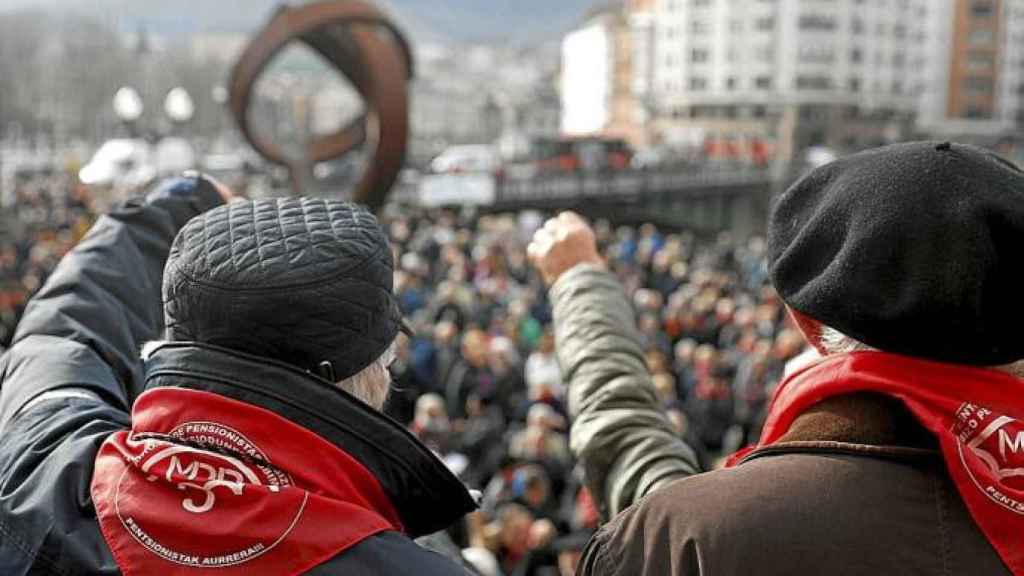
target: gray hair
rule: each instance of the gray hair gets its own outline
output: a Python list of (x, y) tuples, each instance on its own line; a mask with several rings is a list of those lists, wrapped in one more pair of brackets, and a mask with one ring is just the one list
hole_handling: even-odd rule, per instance
[[(850, 353), (860, 351), (874, 351), (877, 350), (831, 327), (822, 326), (820, 341), (821, 346), (828, 355)], [(989, 366), (988, 368), (1007, 373), (1018, 378), (1024, 378), (1024, 359), (1013, 363), (996, 366)]]
[(382, 410), (390, 391), (391, 379), (388, 369), (397, 356), (397, 340), (391, 343), (381, 356), (361, 371), (335, 384), (340, 388), (377, 410)]
[(824, 350), (826, 354), (843, 354), (861, 351), (874, 351), (875, 349), (833, 328), (822, 325), (819, 343)]
[[(388, 347), (381, 356), (357, 374), (336, 383), (337, 386), (377, 410), (382, 410), (390, 391), (391, 378), (388, 369), (391, 363), (395, 360), (397, 353), (397, 340), (394, 340)], [(158, 347), (165, 343), (165, 341), (151, 341), (145, 343), (142, 349), (141, 358), (146, 361)]]

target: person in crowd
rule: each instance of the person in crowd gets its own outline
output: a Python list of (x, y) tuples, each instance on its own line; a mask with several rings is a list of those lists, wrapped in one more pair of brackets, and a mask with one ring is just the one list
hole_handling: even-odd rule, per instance
[[(390, 371), (394, 383), (385, 411), (437, 453), (473, 490), (497, 486), (482, 515), (492, 522), (494, 509), (517, 498), (512, 488), (517, 469), (539, 462), (510, 455), (513, 440), (526, 428), (531, 406), (545, 404), (563, 421), (568, 413), (565, 379), (554, 352), (549, 298), (540, 276), (527, 264), (526, 244), (538, 225), (534, 213), (480, 216), (465, 212), (404, 207), (386, 211), (381, 223), (391, 232), (396, 299), (416, 333), (408, 342), (398, 339)], [(596, 223), (599, 245), (612, 270), (629, 288), (627, 297), (639, 317), (645, 314), (652, 347), (641, 350), (643, 361), (658, 373), (666, 402), (660, 403), (675, 432), (708, 461), (719, 460), (721, 453), (707, 453), (688, 414), (698, 402), (691, 393), (698, 381), (693, 359), (699, 345), (709, 344), (718, 364), (735, 373), (752, 352), (758, 339), (772, 343), (787, 326), (774, 295), (747, 277), (744, 242), (729, 246), (686, 232), (645, 227), (643, 253), (637, 244), (641, 236), (636, 227)], [(65, 216), (79, 210), (82, 218), (93, 220), (97, 204), (90, 200), (88, 209), (77, 207), (76, 195), (85, 190), (64, 176), (29, 179), (19, 184), (19, 197), (45, 199), (27, 203), (17, 219), (32, 223), (31, 234), (16, 226), (14, 236), (0, 234), (0, 325), (10, 326), (6, 340), (0, 333), (0, 347), (9, 342), (24, 304), (50, 274), (58, 259), (84, 232), (78, 224), (67, 226)], [(577, 528), (573, 519), (583, 510), (596, 510), (596, 506), (576, 504), (591, 500), (573, 473), (577, 462), (564, 448), (561, 456), (544, 462), (552, 502), (564, 504), (548, 515), (562, 537)], [(448, 420), (446, 386), (455, 364), (465, 364), (460, 347), (468, 335), (471, 341), (482, 333), (483, 370), (494, 375), (494, 385), (481, 396), (470, 381), (462, 407)], [(770, 376), (755, 382), (751, 394), (767, 394), (781, 373), (781, 364), (773, 358)], [(732, 300), (736, 314), (714, 333), (719, 301)], [(670, 401), (668, 373), (675, 377), (677, 401)], [(547, 433), (564, 437), (563, 423)], [(749, 432), (755, 438), (761, 427), (756, 419)], [(723, 258), (722, 251), (736, 250), (736, 258)], [(71, 243), (65, 244), (64, 230), (71, 230)], [(6, 286), (12, 287), (10, 300), (4, 298)], [(33, 262), (46, 262), (48, 267), (29, 266)], [(47, 188), (45, 197), (35, 192)]]
[(472, 329), (464, 335), (461, 342), (461, 356), (455, 362), (448, 376), (445, 386), (446, 401), (449, 415), (460, 420), (466, 416), (465, 407), (467, 400), (472, 393), (482, 399), (493, 399), (497, 393), (497, 379), (489, 362), (489, 336), (480, 329)]
[(453, 428), (448, 416), (446, 405), (443, 398), (436, 394), (425, 394), (417, 398), (413, 420), (409, 429), (416, 437), (434, 452), (442, 456), (447, 454), (455, 448), (457, 441), (454, 437)]
[[(548, 329), (543, 335), (537, 347), (528, 357), (524, 368), (525, 382), (528, 389), (532, 391), (543, 389), (554, 398), (560, 399), (564, 397), (564, 392), (562, 376), (555, 352), (554, 334)], [(544, 394), (533, 394), (538, 397)]]
[(546, 403), (537, 403), (530, 407), (525, 428), (512, 436), (509, 448), (510, 454), (517, 459), (544, 463), (547, 467), (557, 469), (561, 471), (571, 467), (568, 443), (565, 435), (558, 431), (564, 427), (564, 423), (560, 415)]
[[(770, 217), (767, 253), (770, 279), (793, 321), (821, 358), (793, 367), (776, 390), (758, 446), (734, 456), (725, 469), (699, 475), (691, 453), (663, 416), (641, 358), (632, 310), (597, 250), (593, 231), (571, 212), (548, 221), (535, 237), (529, 253), (551, 287), (558, 353), (569, 382), (573, 448), (607, 522), (587, 546), (577, 572), (583, 576), (611, 574), (1024, 574), (1024, 549), (1017, 535), (1024, 526), (1019, 439), (1024, 433), (1024, 344), (1018, 333), (1024, 313), (1018, 297), (1020, 244), (1024, 239), (1024, 171), (983, 148), (947, 143), (917, 142), (889, 146), (846, 157), (810, 172), (776, 200)], [(766, 323), (774, 313), (767, 302), (757, 316)], [(789, 357), (789, 346), (776, 347), (781, 357)]]
[(769, 392), (773, 383), (771, 365), (772, 344), (767, 340), (761, 340), (755, 346), (751, 354), (745, 357), (739, 364), (732, 386), (735, 399), (735, 421), (741, 428), (741, 433), (744, 445), (757, 442), (756, 432), (760, 431), (766, 411)]
[(466, 401), (466, 419), (460, 422), (460, 431), (458, 443), (461, 451), (469, 460), (468, 468), (463, 477), (470, 485), (481, 486), (498, 471), (507, 452), (503, 439), (507, 424), (506, 411), (499, 405), (482, 401), (476, 394), (471, 394)]
[(552, 548), (557, 555), (557, 563), (558, 569), (557, 576), (575, 576), (585, 545), (593, 535), (594, 530), (581, 530), (566, 535), (556, 540), (552, 544)]
[(489, 407), (494, 407), (501, 415), (510, 413), (517, 407), (522, 404), (526, 387), (524, 379), (524, 371), (520, 353), (516, 345), (510, 337), (500, 333), (500, 327), (493, 330), (500, 334), (492, 338), (488, 345), (488, 365), (494, 377), (494, 388), (488, 395), (480, 398)]
[(495, 525), (498, 533), (496, 554), (502, 569), (506, 573), (511, 573), (522, 563), (530, 550), (532, 528), (535, 522), (535, 517), (527, 508), (519, 504), (509, 502), (502, 505), (496, 512)]
[(462, 574), (461, 565), (418, 546), (410, 538), (444, 529), (476, 507), (468, 490), (427, 448), (381, 412), (390, 383), (387, 371), (403, 322), (392, 290), (393, 268), (386, 237), (374, 216), (362, 207), (335, 201), (300, 199), (231, 202), (229, 190), (201, 176), (177, 179), (109, 213), (62, 262), (27, 306), (9, 350), (0, 360), (0, 526), (0, 563), (5, 574), (73, 573), (110, 574), (205, 573), (224, 566), (259, 574)]

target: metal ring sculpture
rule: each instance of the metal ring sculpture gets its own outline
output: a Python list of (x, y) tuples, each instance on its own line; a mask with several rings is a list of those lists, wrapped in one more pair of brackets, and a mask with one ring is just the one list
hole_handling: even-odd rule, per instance
[[(351, 198), (376, 210), (384, 204), (404, 161), (409, 129), (409, 104), (408, 85), (413, 73), (411, 49), (406, 38), (388, 17), (371, 4), (358, 0), (316, 2), (295, 7), (282, 6), (249, 44), (233, 68), (230, 79), (230, 109), (243, 134), (256, 151), (272, 162), (284, 166), (289, 170), (294, 194), (302, 194), (302, 174), (313, 164), (342, 156), (365, 144), (369, 146), (367, 167)], [(256, 81), (273, 58), (290, 42), (297, 38), (321, 55), (351, 82), (365, 103), (366, 112), (335, 133), (314, 138), (306, 144), (302, 161), (288, 158), (280, 147), (251, 128), (248, 113)]]

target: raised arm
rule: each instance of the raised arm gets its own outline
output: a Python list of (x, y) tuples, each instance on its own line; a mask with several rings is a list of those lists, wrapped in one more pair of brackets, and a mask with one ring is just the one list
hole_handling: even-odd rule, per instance
[(30, 301), (15, 334), (12, 346), (0, 363), (0, 430), (33, 399), (60, 389), (69, 394), (93, 395), (126, 412), (143, 386), (139, 353), (142, 342), (159, 338), (162, 332), (161, 280), (165, 261), (177, 231), (192, 217), (222, 202), (229, 194), (220, 186), (200, 178), (181, 178), (165, 182), (143, 200), (132, 201), (100, 219), (76, 248), (66, 255), (39, 293)]
[(536, 236), (530, 248), (530, 257), (551, 287), (558, 358), (569, 383), (569, 408), (572, 419), (571, 444), (574, 453), (584, 466), (586, 483), (598, 501), (602, 517), (606, 520), (669, 481), (699, 472), (694, 452), (675, 433), (658, 403), (654, 387), (645, 364), (633, 312), (620, 284), (606, 269), (597, 252), (593, 232), (577, 215), (565, 213), (550, 221)]

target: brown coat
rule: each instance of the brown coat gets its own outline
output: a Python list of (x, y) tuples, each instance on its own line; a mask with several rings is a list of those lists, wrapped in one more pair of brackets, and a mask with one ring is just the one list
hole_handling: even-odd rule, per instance
[(1010, 574), (971, 519), (950, 480), (933, 440), (896, 401), (868, 395), (836, 398), (800, 416), (781, 443), (752, 454), (734, 468), (699, 475), (690, 449), (676, 436), (662, 413), (643, 361), (631, 306), (612, 274), (583, 265), (564, 275), (551, 290), (559, 358), (569, 383), (573, 451), (583, 465), (587, 482), (608, 522), (586, 548), (578, 572), (579, 576), (772, 575), (875, 575), (880, 574), (999, 575)]
[(973, 523), (948, 476), (937, 451), (833, 442), (788, 442), (755, 452), (737, 467), (680, 479), (653, 493), (608, 523), (588, 545), (577, 574), (585, 576), (694, 575), (874, 575), (878, 574), (1001, 575), (1010, 573)]

